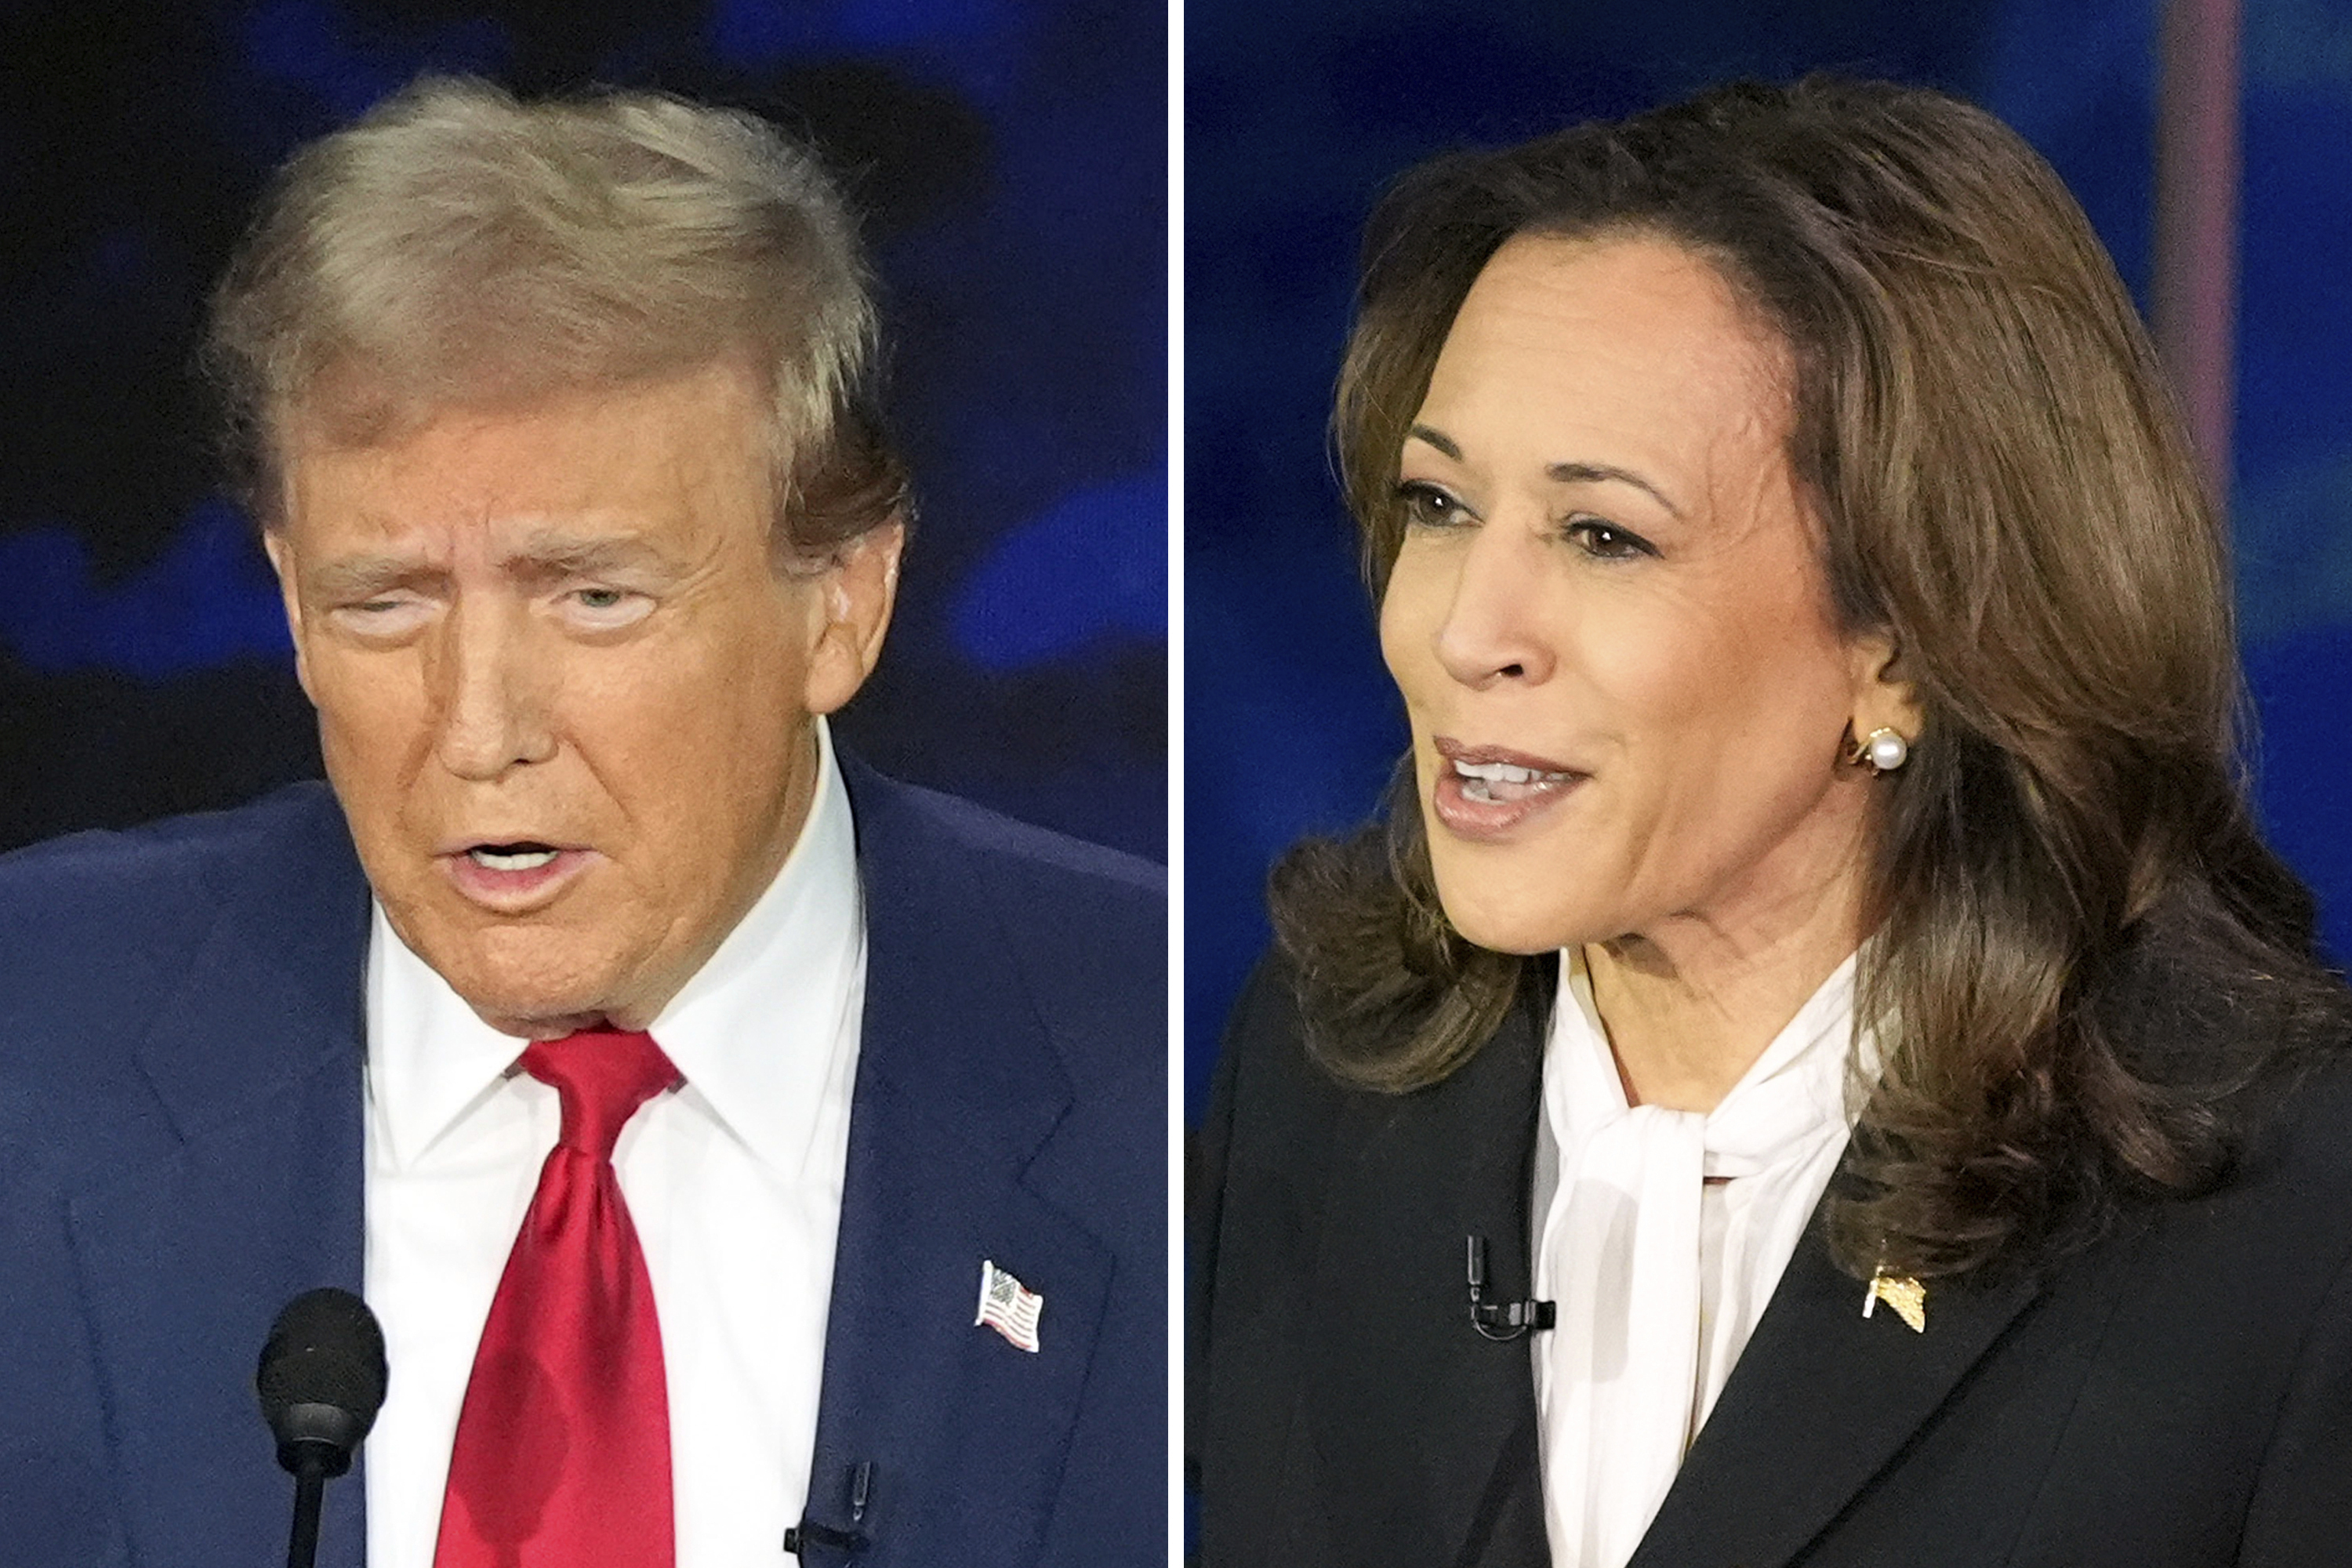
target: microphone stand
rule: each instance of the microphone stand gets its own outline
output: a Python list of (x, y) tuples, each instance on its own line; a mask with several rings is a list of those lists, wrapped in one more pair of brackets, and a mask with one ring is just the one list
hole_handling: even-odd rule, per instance
[(324, 1459), (314, 1451), (302, 1452), (294, 1469), (296, 1492), (288, 1556), (288, 1568), (314, 1568), (327, 1468)]

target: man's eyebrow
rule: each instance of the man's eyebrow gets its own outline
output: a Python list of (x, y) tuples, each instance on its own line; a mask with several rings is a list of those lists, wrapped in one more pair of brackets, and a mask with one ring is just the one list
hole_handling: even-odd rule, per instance
[[(1585, 483), (1613, 481), (1627, 484), (1649, 495), (1678, 521), (1684, 518), (1684, 510), (1657, 486), (1637, 472), (1612, 465), (1569, 460), (1547, 464), (1546, 477), (1557, 483)], [(1462, 461), (1462, 451), (1458, 444), (1441, 431), (1417, 423), (1409, 428), (1408, 437), (1423, 441), (1454, 461)]]
[(438, 568), (413, 559), (388, 555), (362, 555), (338, 558), (320, 563), (304, 574), (310, 593), (336, 600), (362, 600), (390, 589), (436, 580), (446, 574)]
[(501, 565), (509, 574), (530, 579), (551, 576), (592, 576), (628, 568), (659, 564), (666, 559), (662, 552), (643, 539), (628, 535), (584, 537), (544, 532), (531, 536), (504, 557)]
[[(532, 583), (574, 576), (592, 576), (661, 564), (667, 559), (651, 543), (632, 536), (585, 537), (551, 533), (530, 536), (501, 559), (500, 569), (511, 578)], [(389, 554), (363, 554), (339, 558), (318, 564), (304, 574), (309, 591), (326, 598), (349, 601), (363, 600), (395, 588), (418, 586), (445, 581), (446, 568), (411, 557)]]

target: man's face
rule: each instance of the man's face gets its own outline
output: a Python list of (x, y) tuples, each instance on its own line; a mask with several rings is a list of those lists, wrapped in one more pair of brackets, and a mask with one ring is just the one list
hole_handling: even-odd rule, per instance
[(845, 702), (870, 669), (889, 613), (900, 533), (895, 525), (808, 569), (778, 570), (768, 542), (772, 491), (758, 396), (748, 376), (719, 366), (630, 388), (565, 394), (515, 411), (445, 413), (401, 438), (364, 448), (289, 442), (285, 521), (266, 542), (286, 599), (302, 683), (319, 710), (325, 762), (367, 874), (397, 933), (495, 1027), (545, 1038), (599, 1020), (641, 1028), (702, 963), (771, 880), (791, 847), (812, 799), (816, 759), (812, 719)]

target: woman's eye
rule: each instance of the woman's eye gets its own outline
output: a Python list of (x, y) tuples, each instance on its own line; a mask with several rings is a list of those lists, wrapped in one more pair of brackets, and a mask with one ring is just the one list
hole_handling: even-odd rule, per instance
[(1463, 504), (1444, 489), (1426, 481), (1408, 480), (1399, 484), (1395, 492), (1408, 527), (1451, 527), (1469, 519), (1471, 515)]
[(1589, 554), (1603, 560), (1623, 560), (1657, 553), (1655, 549), (1640, 536), (1622, 528), (1591, 518), (1580, 518), (1570, 521), (1564, 531)]

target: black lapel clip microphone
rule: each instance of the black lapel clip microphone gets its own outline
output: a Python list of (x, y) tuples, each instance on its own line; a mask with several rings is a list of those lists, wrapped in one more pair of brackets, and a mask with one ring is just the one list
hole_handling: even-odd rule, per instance
[(1486, 1273), (1486, 1241), (1482, 1236), (1471, 1235), (1466, 1239), (1469, 1315), (1474, 1329), (1483, 1337), (1496, 1343), (1516, 1341), (1529, 1332), (1552, 1330), (1557, 1315), (1555, 1302), (1528, 1300), (1490, 1303), (1484, 1300)]
[(871, 1501), (874, 1465), (869, 1461), (855, 1463), (848, 1471), (847, 1484), (850, 1528), (845, 1530), (816, 1523), (804, 1514), (801, 1522), (786, 1530), (782, 1543), (785, 1552), (805, 1559), (814, 1551), (854, 1556), (869, 1550), (872, 1541), (862, 1530)]

